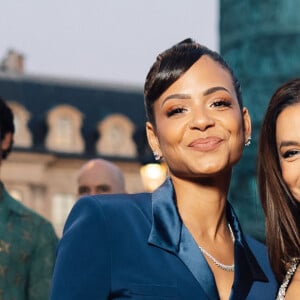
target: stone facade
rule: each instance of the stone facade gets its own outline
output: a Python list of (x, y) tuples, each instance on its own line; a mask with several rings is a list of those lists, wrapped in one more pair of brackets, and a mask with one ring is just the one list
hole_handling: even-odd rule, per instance
[(146, 145), (144, 139), (137, 141), (134, 133), (145, 126), (143, 99), (143, 92), (114, 87), (110, 87), (84, 82), (72, 82), (43, 78), (36, 79), (23, 74), (14, 75), (0, 71), (0, 94), (7, 102), (14, 113), (15, 130), (13, 151), (2, 164), (1, 171), (1, 178), (10, 193), (16, 198), (51, 221), (60, 237), (67, 215), (77, 199), (77, 173), (82, 164), (92, 158), (99, 157), (113, 161), (124, 172), (126, 189), (128, 193), (144, 192), (145, 188), (140, 173), (141, 165), (140, 154), (138, 150), (142, 146), (137, 144), (141, 142), (143, 149)]
[[(67, 216), (71, 208), (77, 199), (77, 174), (80, 166), (88, 160), (84, 159), (65, 157), (59, 157), (49, 154), (42, 154), (18, 151), (13, 151), (2, 165), (1, 178), (12, 195), (29, 207), (41, 214), (52, 222), (59, 236), (61, 235), (63, 226)], [(124, 173), (127, 193), (145, 192), (140, 174), (140, 166), (139, 162), (126, 162), (125, 161), (114, 161), (121, 169)]]

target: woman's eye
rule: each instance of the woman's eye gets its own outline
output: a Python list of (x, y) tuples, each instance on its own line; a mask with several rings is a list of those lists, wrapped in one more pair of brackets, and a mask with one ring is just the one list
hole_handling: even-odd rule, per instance
[(214, 101), (212, 104), (213, 107), (231, 107), (231, 102), (230, 102), (226, 100), (216, 100), (218, 101)]
[(167, 112), (167, 116), (170, 117), (176, 114), (179, 114), (185, 111), (185, 109), (180, 107), (172, 109)]
[(289, 150), (287, 151), (282, 154), (283, 158), (289, 158), (294, 156), (300, 153), (299, 152), (298, 150)]

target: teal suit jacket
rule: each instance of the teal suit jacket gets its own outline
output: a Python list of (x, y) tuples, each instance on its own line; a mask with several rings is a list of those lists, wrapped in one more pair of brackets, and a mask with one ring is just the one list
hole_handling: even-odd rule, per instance
[[(79, 200), (71, 212), (65, 226), (64, 233), (58, 249), (52, 287), (51, 300), (133, 299), (156, 300), (160, 299), (205, 300), (219, 298), (213, 275), (205, 259), (191, 235), (180, 219), (174, 200), (174, 192), (171, 180), (169, 178), (161, 187), (152, 194), (148, 193), (129, 195), (103, 195), (87, 197)], [(277, 284), (268, 262), (265, 246), (251, 238), (243, 234), (236, 216), (232, 208), (228, 202), (227, 209), (228, 218), (235, 235), (235, 276), (230, 299), (274, 300), (277, 288)]]

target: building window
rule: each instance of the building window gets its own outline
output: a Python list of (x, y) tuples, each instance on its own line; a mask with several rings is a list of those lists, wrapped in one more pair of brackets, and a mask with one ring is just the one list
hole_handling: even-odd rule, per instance
[(134, 126), (132, 122), (127, 117), (120, 114), (113, 114), (104, 119), (103, 121), (98, 124), (98, 129), (100, 137), (96, 145), (96, 150), (98, 154), (103, 155), (111, 156), (130, 157), (136, 157), (137, 152), (135, 144), (132, 137), (134, 130)]
[(47, 119), (49, 131), (48, 131), (45, 144), (46, 144), (47, 149), (56, 151), (61, 152), (76, 153), (80, 153), (84, 152), (85, 147), (83, 138), (81, 134), (82, 121), (83, 117), (81, 112), (75, 108), (71, 106), (67, 105), (60, 105), (51, 110), (48, 114)]
[(51, 215), (52, 215), (51, 219), (56, 232), (60, 237), (62, 235), (63, 227), (67, 218), (68, 215), (76, 200), (75, 196), (71, 194), (63, 193), (55, 193), (52, 199), (52, 210)]
[(74, 139), (74, 133), (72, 121), (68, 115), (65, 115), (58, 118), (56, 123), (55, 124), (55, 142), (60, 145), (67, 147), (71, 146)]
[(30, 119), (30, 113), (26, 110), (24, 106), (14, 101), (8, 101), (7, 103), (13, 112), (14, 116), (14, 124), (15, 128), (14, 141), (14, 146), (28, 148), (32, 146), (32, 135), (29, 129), (28, 124), (28, 123)]

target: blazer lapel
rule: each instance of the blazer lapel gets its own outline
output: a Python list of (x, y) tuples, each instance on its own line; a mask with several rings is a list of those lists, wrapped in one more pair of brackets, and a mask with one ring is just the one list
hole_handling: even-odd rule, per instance
[(207, 296), (207, 299), (218, 299), (218, 294), (213, 275), (205, 259), (199, 249), (192, 236), (182, 222), (179, 216), (176, 205), (174, 201), (175, 197), (173, 187), (170, 179), (168, 179), (161, 187), (152, 194), (153, 219), (153, 223), (148, 242), (151, 244), (171, 252), (178, 256), (199, 283), (202, 289)]
[(153, 192), (152, 197), (152, 228), (148, 240), (148, 242), (152, 244), (174, 253), (177, 253), (179, 249), (180, 237), (182, 223), (179, 217), (176, 206), (174, 202), (175, 197), (174, 192), (170, 178), (168, 178), (165, 182), (160, 188)]
[(235, 274), (233, 286), (230, 299), (241, 300), (246, 299), (254, 281), (269, 282), (265, 274), (259, 265), (257, 261), (249, 247), (245, 239), (238, 220), (229, 202), (227, 205), (227, 218), (231, 225), (236, 239), (235, 244)]
[(198, 245), (196, 243), (187, 228), (183, 224), (182, 229), (181, 241), (178, 256), (183, 262), (187, 267), (199, 283), (201, 287), (207, 296), (208, 299), (217, 299), (219, 298), (215, 281), (214, 277), (206, 260), (199, 249)]
[[(170, 177), (163, 185), (152, 194), (152, 227), (147, 243), (157, 246), (178, 256), (199, 283), (202, 290), (207, 295), (207, 299), (219, 299), (214, 277), (208, 265), (206, 260), (202, 254), (192, 236), (182, 222), (176, 207), (174, 191)], [(227, 204), (227, 217), (233, 230), (236, 239), (234, 248), (235, 262), (235, 276), (230, 298), (232, 300), (241, 300), (246, 298), (254, 281), (263, 281), (267, 282), (268, 280), (250, 249), (244, 237), (237, 218), (229, 202)]]

